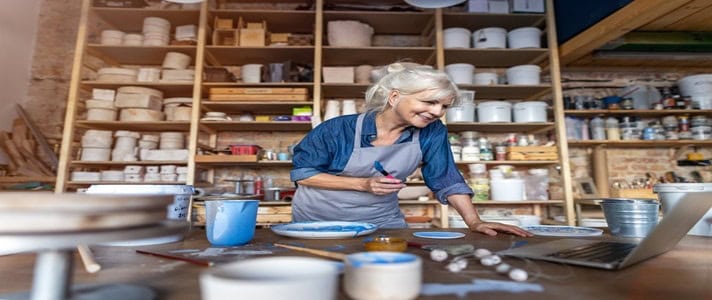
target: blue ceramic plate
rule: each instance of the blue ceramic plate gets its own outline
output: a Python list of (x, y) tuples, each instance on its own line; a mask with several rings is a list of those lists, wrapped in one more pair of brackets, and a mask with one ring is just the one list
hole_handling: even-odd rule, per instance
[(377, 229), (376, 225), (370, 223), (354, 222), (349, 222), (327, 221), (325, 222), (298, 222), (273, 226), (270, 228), (273, 232), (279, 235), (297, 238), (312, 239), (328, 239), (351, 238), (369, 234), (373, 232)]
[(531, 226), (523, 226), (522, 228), (536, 235), (543, 236), (573, 237), (600, 236), (603, 232), (603, 230), (594, 228), (584, 227), (569, 226), (549, 225), (533, 225)]
[(424, 238), (437, 239), (455, 239), (460, 238), (465, 236), (465, 234), (460, 232), (456, 232), (436, 231), (428, 231), (426, 232), (415, 232), (412, 234), (416, 237)]

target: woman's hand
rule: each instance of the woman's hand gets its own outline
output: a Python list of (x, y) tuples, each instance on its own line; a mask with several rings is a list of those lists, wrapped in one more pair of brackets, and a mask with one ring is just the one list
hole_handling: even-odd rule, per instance
[(397, 192), (401, 189), (406, 186), (400, 179), (394, 178), (384, 177), (374, 177), (368, 178), (366, 185), (366, 191), (376, 195), (385, 195)]
[(495, 236), (498, 232), (502, 232), (511, 234), (523, 237), (530, 237), (534, 235), (519, 227), (500, 223), (492, 222), (479, 222), (474, 222), (469, 225), (470, 230), (474, 232), (479, 232), (491, 236)]

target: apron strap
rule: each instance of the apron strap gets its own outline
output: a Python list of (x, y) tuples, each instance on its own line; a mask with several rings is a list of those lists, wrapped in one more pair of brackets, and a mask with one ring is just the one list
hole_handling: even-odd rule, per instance
[(361, 137), (363, 122), (365, 117), (365, 113), (363, 113), (358, 116), (355, 130), (354, 145), (354, 149), (361, 148)]

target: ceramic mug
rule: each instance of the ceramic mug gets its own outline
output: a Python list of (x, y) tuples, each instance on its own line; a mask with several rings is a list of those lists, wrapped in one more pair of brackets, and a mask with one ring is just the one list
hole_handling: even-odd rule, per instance
[(205, 202), (206, 210), (206, 232), (207, 238), (211, 245), (218, 246), (235, 246), (247, 244), (254, 237), (259, 200), (210, 200)]
[(347, 295), (356, 300), (377, 300), (384, 299), (403, 300), (416, 298), (420, 292), (422, 281), (422, 260), (417, 256), (409, 253), (389, 252), (365, 252), (350, 254), (345, 258), (344, 283), (344, 289)]

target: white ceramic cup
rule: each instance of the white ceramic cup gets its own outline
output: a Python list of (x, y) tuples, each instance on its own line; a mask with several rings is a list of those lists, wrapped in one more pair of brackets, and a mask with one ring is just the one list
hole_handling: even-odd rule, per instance
[(420, 291), (422, 280), (422, 260), (417, 256), (412, 254), (395, 252), (363, 252), (348, 255), (345, 260), (344, 289), (351, 298), (358, 300), (376, 300), (385, 299), (397, 300), (413, 299), (417, 297)]
[(246, 64), (241, 67), (241, 73), (243, 82), (248, 83), (257, 83), (261, 82), (261, 69), (263, 65), (261, 64)]
[(355, 100), (343, 100), (341, 106), (342, 106), (341, 110), (342, 110), (341, 114), (343, 115), (356, 114), (357, 112)]

